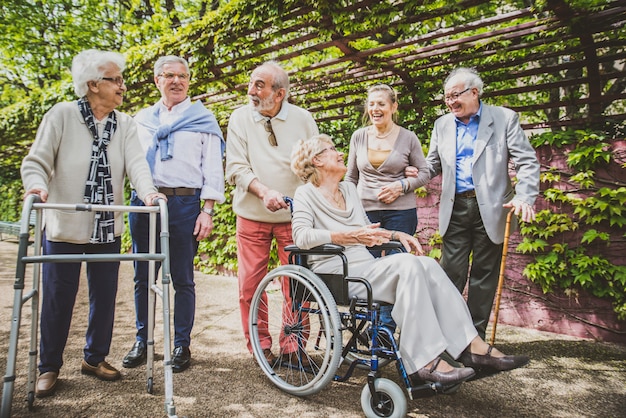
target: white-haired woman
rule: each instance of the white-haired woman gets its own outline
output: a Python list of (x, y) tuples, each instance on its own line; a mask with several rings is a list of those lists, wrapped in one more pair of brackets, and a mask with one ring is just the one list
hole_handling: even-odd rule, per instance
[[(295, 194), (292, 219), (294, 244), (305, 249), (328, 243), (343, 245), (348, 262), (350, 276), (363, 277), (371, 283), (374, 299), (393, 304), (392, 316), (401, 330), (400, 349), (404, 363), (413, 381), (433, 381), (448, 385), (463, 382), (475, 374), (473, 368), (487, 368), (498, 371), (508, 370), (525, 365), (530, 360), (525, 356), (506, 356), (483, 341), (474, 329), (468, 309), (463, 299), (434, 259), (424, 256), (418, 240), (410, 234), (380, 228), (378, 224), (370, 224), (353, 183), (342, 181), (346, 170), (343, 154), (336, 150), (330, 137), (326, 135), (319, 135), (299, 143), (293, 150), (291, 168), (306, 184), (298, 188)], [(418, 254), (403, 253), (375, 259), (365, 247), (384, 243), (390, 240), (400, 240), (407, 250)], [(312, 270), (321, 273), (340, 273), (342, 269), (340, 258), (329, 256), (318, 256), (308, 259)], [(454, 368), (439, 357), (444, 351), (465, 364), (465, 368)], [(350, 294), (365, 298), (365, 289), (357, 284), (350, 284)]]
[[(157, 197), (163, 197), (153, 185), (150, 171), (137, 137), (135, 124), (130, 116), (115, 110), (122, 102), (126, 88), (122, 74), (126, 61), (120, 53), (87, 49), (74, 57), (71, 70), (78, 101), (58, 103), (45, 114), (33, 144), (21, 167), (21, 173), (26, 195), (38, 194), (43, 202), (71, 204), (88, 203), (110, 205), (124, 205), (124, 179), (127, 174), (142, 199), (152, 205)], [(81, 263), (44, 263), (42, 270), (42, 298), (39, 376), (36, 388), (36, 397), (52, 395), (56, 389), (79, 283)], [(50, 210), (44, 212), (43, 254), (70, 254), (119, 253), (123, 226), (123, 213)], [(105, 361), (111, 342), (118, 277), (119, 262), (87, 262), (90, 310), (81, 372), (93, 375), (103, 380), (117, 380), (121, 376), (118, 370)]]

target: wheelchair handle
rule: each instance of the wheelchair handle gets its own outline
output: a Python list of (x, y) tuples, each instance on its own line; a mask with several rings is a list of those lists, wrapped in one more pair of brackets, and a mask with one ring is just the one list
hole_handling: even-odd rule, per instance
[(293, 198), (286, 196), (284, 196), (283, 199), (289, 206), (290, 208), (290, 212), (293, 212)]

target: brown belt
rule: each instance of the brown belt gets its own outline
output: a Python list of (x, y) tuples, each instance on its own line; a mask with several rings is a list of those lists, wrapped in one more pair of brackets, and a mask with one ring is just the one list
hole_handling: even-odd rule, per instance
[(458, 193), (457, 192), (456, 197), (465, 198), (472, 198), (476, 197), (476, 195), (475, 190), (469, 190), (462, 193)]
[(197, 189), (193, 188), (180, 187), (176, 188), (164, 187), (159, 187), (158, 192), (163, 194), (167, 196), (192, 196), (196, 194)]

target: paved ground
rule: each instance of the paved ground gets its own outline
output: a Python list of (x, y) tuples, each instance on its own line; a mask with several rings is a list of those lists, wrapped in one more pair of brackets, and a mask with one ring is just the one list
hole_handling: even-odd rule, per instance
[[(626, 417), (626, 347), (499, 325), (497, 345), (507, 352), (529, 354), (533, 360), (528, 367), (465, 384), (457, 394), (409, 401), (409, 417)], [(270, 417), (362, 417), (360, 393), (366, 381), (364, 372), (360, 372), (346, 383), (332, 383), (319, 394), (306, 398), (297, 398), (281, 392), (267, 380), (245, 349), (238, 313), (236, 281), (233, 277), (197, 275), (198, 307), (192, 345), (193, 364), (189, 370), (173, 377), (175, 409), (178, 416), (259, 418)], [(18, 355), (17, 376), (13, 395), (12, 417), (165, 417), (161, 330), (157, 324), (154, 394), (146, 393), (146, 368), (122, 369), (123, 379), (116, 382), (105, 382), (79, 374), (87, 315), (86, 284), (81, 283), (59, 388), (55, 396), (36, 400), (32, 411), (28, 411), (26, 399), (27, 345), (30, 309), (24, 309)], [(132, 265), (124, 262), (120, 279), (113, 342), (108, 360), (117, 367), (134, 340), (134, 321), (132, 289)], [(0, 244), (0, 368), (4, 376), (10, 329), (17, 244), (3, 240)], [(384, 377), (397, 380), (394, 366), (383, 369)]]

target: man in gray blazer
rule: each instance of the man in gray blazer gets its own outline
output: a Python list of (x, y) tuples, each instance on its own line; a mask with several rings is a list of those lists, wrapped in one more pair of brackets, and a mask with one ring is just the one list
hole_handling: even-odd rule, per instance
[[(480, 100), (483, 90), (483, 82), (475, 70), (467, 68), (456, 68), (446, 79), (444, 85), (445, 103), (451, 112), (435, 120), (427, 161), (431, 178), (442, 174), (442, 188), (439, 213), (439, 230), (443, 240), (441, 265), (461, 293), (469, 280), (467, 303), (479, 335), (484, 339), (497, 286), (502, 253), (507, 212), (511, 210), (525, 222), (532, 222), (535, 218), (534, 203), (539, 191), (540, 168), (536, 155), (521, 127), (516, 113), (508, 108), (487, 105)], [(509, 160), (513, 160), (517, 182), (514, 187), (509, 174)]]

